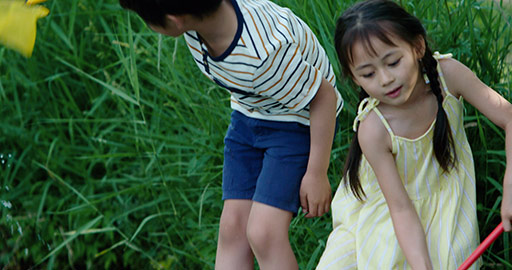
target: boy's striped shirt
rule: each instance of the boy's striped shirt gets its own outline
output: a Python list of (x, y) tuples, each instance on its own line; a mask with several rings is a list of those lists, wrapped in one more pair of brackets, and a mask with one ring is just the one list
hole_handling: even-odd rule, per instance
[[(211, 79), (231, 92), (231, 107), (250, 117), (261, 119), (279, 121), (293, 121), (309, 125), (309, 104), (315, 95), (322, 81), (322, 77), (335, 87), (336, 79), (326, 53), (308, 26), (288, 9), (279, 6), (267, 0), (231, 0), (238, 18), (238, 26), (237, 33), (230, 47), (221, 56), (213, 57), (208, 53), (206, 45), (202, 43), (197, 32), (193, 31), (185, 33), (185, 39), (194, 58), (201, 71)], [(343, 101), (339, 92), (335, 90), (337, 98), (337, 114), (342, 109)]]

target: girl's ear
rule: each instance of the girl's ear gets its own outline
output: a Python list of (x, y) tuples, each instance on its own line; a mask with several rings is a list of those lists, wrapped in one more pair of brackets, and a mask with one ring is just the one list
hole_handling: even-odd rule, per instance
[(424, 37), (420, 35), (416, 40), (414, 45), (415, 49), (416, 57), (417, 59), (421, 59), (424, 57), (426, 50), (426, 43)]

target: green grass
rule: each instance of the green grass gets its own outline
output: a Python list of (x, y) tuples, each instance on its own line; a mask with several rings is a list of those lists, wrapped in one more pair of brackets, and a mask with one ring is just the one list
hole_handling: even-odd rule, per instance
[[(38, 36), (33, 57), (26, 59), (12, 51), (0, 46), (0, 265), (5, 269), (168, 269), (213, 269), (218, 223), (222, 207), (221, 184), (223, 137), (229, 121), (229, 95), (206, 79), (194, 64), (183, 40), (160, 36), (148, 30), (138, 17), (121, 9), (115, 0), (99, 0), (61, 1), (51, 0), (43, 4), (51, 9), (51, 14), (38, 22)], [(422, 19), (431, 35), (431, 46), (436, 50), (452, 53), (476, 72), (480, 78), (510, 100), (512, 86), (510, 60), (506, 59), (512, 48), (511, 9), (485, 1), (466, 1), (402, 0), (402, 4)], [(485, 236), (498, 224), (502, 178), (505, 166), (504, 133), (471, 107), (467, 105), (466, 125), (475, 158), (478, 182), (478, 211), (481, 235)], [(288, 6), (308, 23), (317, 35), (334, 64), (336, 74), (340, 74), (332, 42), (335, 18), (354, 1), (315, 0), (306, 1), (278, 0), (281, 5)], [(314, 219), (297, 218), (292, 221), (290, 239), (302, 269), (313, 269), (319, 259), (332, 225), (330, 215)], [(349, 83), (339, 75), (339, 88), (346, 101), (333, 151), (329, 174), (333, 188), (337, 186), (351, 134), (351, 125), (356, 106), (356, 94)], [(483, 257), (487, 269), (512, 268), (510, 234), (504, 234)]]

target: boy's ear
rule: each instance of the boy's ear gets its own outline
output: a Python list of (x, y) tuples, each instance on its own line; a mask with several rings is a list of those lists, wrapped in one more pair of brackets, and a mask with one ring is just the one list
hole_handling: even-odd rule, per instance
[(183, 29), (184, 28), (185, 20), (184, 16), (180, 15), (175, 15), (167, 14), (166, 17), (166, 19), (170, 21), (175, 27), (179, 29)]

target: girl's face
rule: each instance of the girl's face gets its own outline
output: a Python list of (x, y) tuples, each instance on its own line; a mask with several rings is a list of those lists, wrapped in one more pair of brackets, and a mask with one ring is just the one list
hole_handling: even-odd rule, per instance
[(410, 98), (417, 88), (426, 87), (420, 72), (419, 60), (424, 54), (401, 39), (390, 36), (390, 39), (396, 46), (389, 45), (374, 37), (370, 37), (370, 43), (375, 50), (375, 54), (367, 51), (365, 46), (360, 41), (356, 42), (352, 48), (352, 55), (353, 61), (350, 67), (353, 77), (354, 82), (361, 87), (371, 96), (383, 103), (395, 106), (407, 105)]

